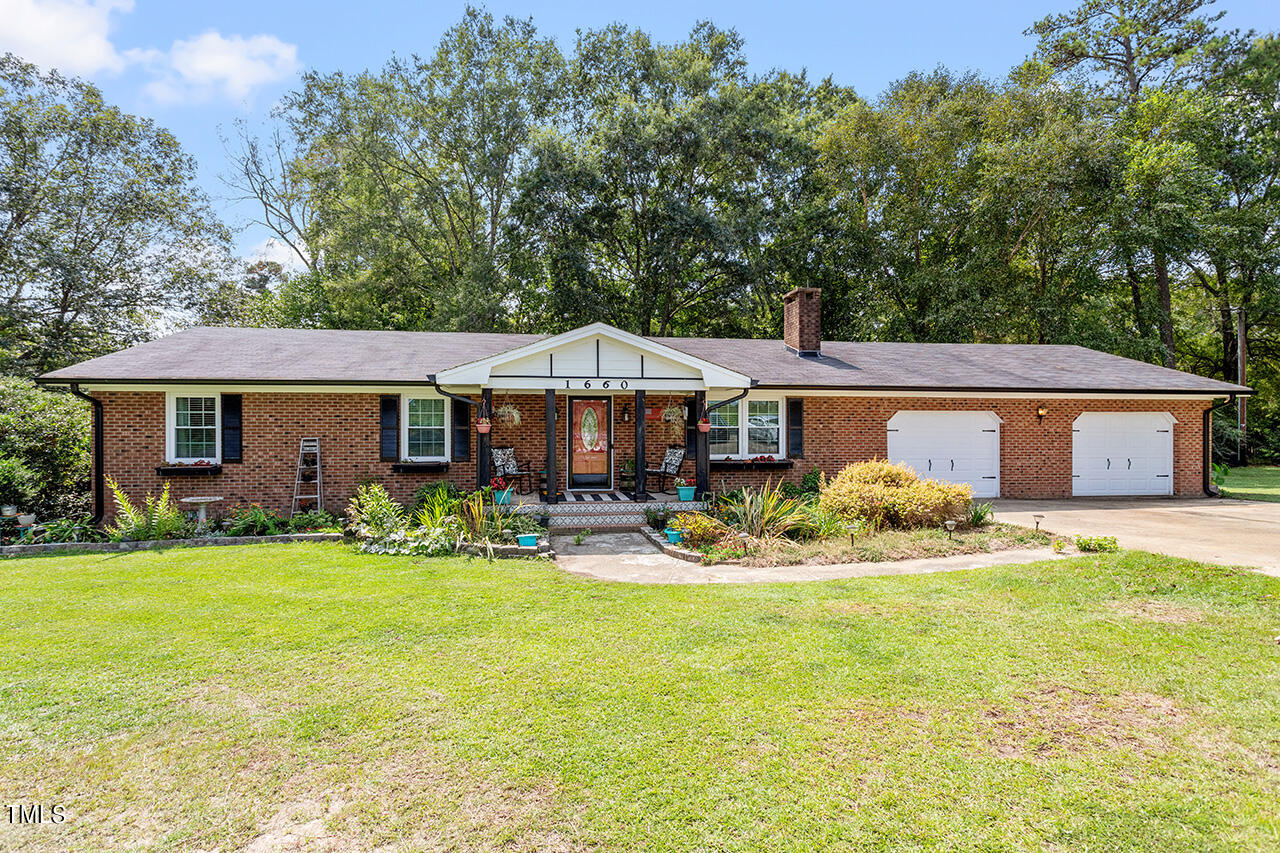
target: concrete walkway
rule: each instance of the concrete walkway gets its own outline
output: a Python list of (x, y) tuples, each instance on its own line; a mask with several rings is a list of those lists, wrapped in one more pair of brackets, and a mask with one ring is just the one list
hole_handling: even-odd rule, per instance
[(1033, 527), (1036, 513), (1044, 516), (1040, 529), (1062, 535), (1114, 535), (1121, 547), (1225, 565), (1247, 566), (1267, 574), (1280, 576), (1280, 502), (1263, 502), (1216, 498), (1075, 498), (1068, 500), (996, 500), (996, 521)]
[(873, 562), (769, 567), (750, 567), (731, 565), (701, 565), (666, 555), (639, 533), (603, 533), (591, 535), (581, 546), (575, 546), (571, 536), (552, 536), (552, 545), (557, 555), (556, 564), (570, 573), (610, 581), (654, 584), (790, 582), (954, 571), (1061, 558), (1049, 548), (1016, 550), (878, 563)]

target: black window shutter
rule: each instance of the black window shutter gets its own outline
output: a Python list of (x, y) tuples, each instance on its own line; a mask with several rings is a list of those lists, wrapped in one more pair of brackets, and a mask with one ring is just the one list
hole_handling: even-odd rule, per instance
[(242, 394), (221, 394), (221, 416), (222, 462), (241, 462), (243, 457), (242, 436)]
[(789, 458), (802, 458), (804, 454), (803, 439), (803, 398), (786, 398), (786, 414), (787, 436), (786, 451)]
[(399, 395), (381, 395), (380, 400), (380, 461), (398, 462), (400, 457), (399, 450), (399, 415), (400, 399)]
[(452, 399), (450, 403), (452, 410), (452, 460), (457, 461), (465, 461), (471, 459), (471, 406)]
[(696, 398), (689, 397), (684, 399), (685, 417), (685, 458), (692, 460), (696, 458), (696, 443), (698, 438), (697, 421)]

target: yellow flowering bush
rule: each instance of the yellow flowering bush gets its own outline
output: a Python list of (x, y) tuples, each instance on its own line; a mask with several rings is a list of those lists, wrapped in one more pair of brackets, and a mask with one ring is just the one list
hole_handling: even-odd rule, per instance
[(848, 466), (824, 484), (819, 496), (820, 507), (848, 522), (858, 521), (873, 528), (910, 528), (940, 525), (948, 519), (960, 521), (964, 519), (972, 497), (971, 487), (932, 480), (922, 480), (907, 466), (875, 460)]

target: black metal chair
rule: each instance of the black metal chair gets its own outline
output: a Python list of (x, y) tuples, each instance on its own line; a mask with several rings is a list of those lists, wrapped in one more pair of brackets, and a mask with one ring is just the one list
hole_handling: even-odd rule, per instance
[(685, 450), (684, 446), (670, 445), (665, 453), (661, 465), (656, 468), (648, 468), (646, 462), (646, 477), (654, 476), (658, 479), (658, 492), (666, 492), (667, 480), (677, 478), (685, 458)]
[(516, 488), (517, 494), (527, 494), (532, 491), (532, 472), (528, 465), (521, 465), (516, 457), (514, 447), (491, 447), (491, 456), (493, 463), (493, 473), (495, 477), (502, 477), (512, 485), (523, 484), (524, 489)]

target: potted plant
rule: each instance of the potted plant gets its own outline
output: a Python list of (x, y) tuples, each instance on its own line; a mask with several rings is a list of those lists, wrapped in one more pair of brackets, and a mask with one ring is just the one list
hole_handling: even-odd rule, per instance
[(709, 418), (704, 416), (698, 423), (697, 427), (700, 433), (708, 433), (711, 428)]
[(692, 501), (694, 498), (695, 486), (689, 483), (686, 478), (680, 477), (674, 481), (678, 495), (679, 501)]
[(674, 528), (669, 527), (663, 531), (667, 539), (669, 544), (679, 544), (682, 540), (682, 531)]
[(481, 434), (486, 434), (490, 432), (491, 426), (490, 419), (486, 417), (479, 417), (476, 421), (476, 431)]
[(522, 418), (519, 410), (516, 406), (509, 404), (504, 404), (493, 409), (493, 418), (500, 423), (518, 426), (522, 423)]
[(491, 487), (493, 490), (494, 503), (498, 505), (508, 505), (510, 500), (510, 496), (512, 489), (512, 485), (508, 484), (502, 476), (493, 478), (491, 482)]
[(9, 504), (0, 505), (0, 516), (11, 517), (18, 515), (18, 507), (15, 505)]
[(35, 514), (19, 514), (17, 517), (17, 524), (21, 527), (29, 527), (34, 525), (36, 520)]
[(683, 406), (677, 405), (672, 405), (663, 409), (661, 413), (661, 421), (666, 425), (669, 432), (672, 437), (678, 437), (683, 431), (685, 427), (685, 410)]
[(517, 535), (517, 541), (519, 546), (524, 547), (536, 547), (538, 542), (538, 534), (534, 533), (522, 533)]

